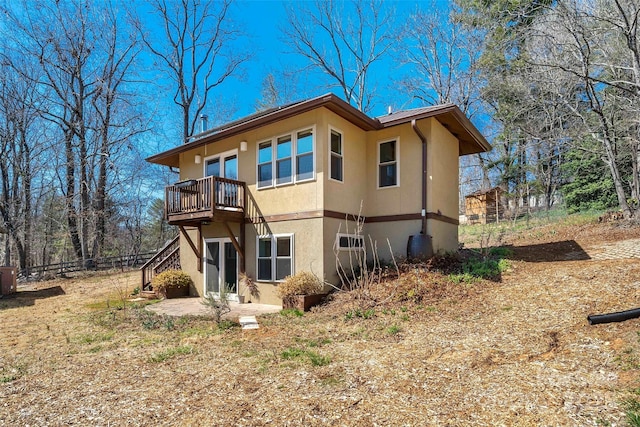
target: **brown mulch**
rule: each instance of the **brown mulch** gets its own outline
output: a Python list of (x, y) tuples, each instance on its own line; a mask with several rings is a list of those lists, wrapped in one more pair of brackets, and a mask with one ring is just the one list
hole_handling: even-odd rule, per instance
[(217, 330), (207, 318), (191, 318), (173, 321), (149, 316), (139, 309), (115, 310), (123, 288), (133, 289), (139, 278), (135, 273), (47, 283), (41, 288), (0, 302), (0, 425), (159, 425), (326, 426), (400, 425), (419, 426), (557, 426), (624, 425), (623, 401), (638, 384), (640, 368), (639, 319), (589, 327), (586, 315), (639, 307), (640, 263), (638, 259), (599, 260), (564, 257), (566, 251), (588, 253), (595, 246), (640, 236), (640, 228), (612, 224), (584, 223), (563, 225), (551, 224), (500, 238), (512, 248), (511, 268), (497, 280), (454, 284), (446, 279), (452, 260), (439, 261), (446, 265), (405, 266), (399, 280), (390, 280), (382, 287), (372, 286), (366, 295), (338, 294), (331, 302), (301, 317), (274, 315), (260, 317), (257, 331)]

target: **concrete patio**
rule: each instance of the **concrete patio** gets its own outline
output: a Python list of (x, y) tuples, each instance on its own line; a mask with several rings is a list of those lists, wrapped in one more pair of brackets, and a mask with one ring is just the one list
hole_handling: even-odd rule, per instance
[[(154, 304), (149, 305), (145, 308), (158, 314), (164, 314), (172, 316), (183, 316), (187, 315), (204, 316), (211, 315), (211, 310), (202, 303), (202, 299), (197, 297), (189, 297), (185, 298), (166, 299)], [(223, 316), (223, 318), (237, 321), (240, 316), (258, 316), (262, 314), (277, 313), (282, 310), (282, 306), (264, 304), (250, 303), (241, 304), (236, 302), (229, 302), (231, 310), (231, 312)]]

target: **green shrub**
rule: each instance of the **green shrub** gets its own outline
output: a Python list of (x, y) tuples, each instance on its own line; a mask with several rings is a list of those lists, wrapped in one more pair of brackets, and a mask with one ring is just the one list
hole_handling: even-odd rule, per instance
[(503, 247), (491, 247), (489, 250), (489, 255), (496, 258), (506, 258), (514, 254), (513, 253), (509, 248)]
[(325, 366), (331, 363), (331, 359), (330, 357), (321, 355), (315, 352), (308, 350), (307, 350), (306, 354), (310, 361), (312, 365), (317, 367), (320, 366)]
[(375, 317), (375, 310), (373, 309), (369, 309), (362, 311), (361, 309), (357, 308), (357, 309), (350, 311), (348, 311), (345, 315), (345, 320), (350, 320), (354, 318), (358, 318), (369, 319)]
[(283, 299), (289, 298), (298, 295), (312, 295), (321, 292), (323, 287), (319, 278), (310, 272), (303, 271), (291, 276), (286, 277), (284, 282), (280, 284), (277, 289), (277, 294)]
[(640, 401), (634, 398), (629, 398), (623, 402), (623, 406), (628, 424), (633, 427), (640, 427)]
[(151, 284), (154, 290), (161, 291), (168, 288), (177, 288), (188, 287), (192, 282), (192, 280), (188, 274), (180, 270), (167, 270), (155, 276), (152, 280)]
[(284, 309), (280, 311), (280, 315), (284, 316), (285, 317), (300, 317), (304, 316), (304, 312), (296, 308), (287, 308), (289, 309)]
[(391, 325), (386, 329), (386, 333), (389, 335), (394, 335), (398, 334), (401, 330), (401, 328), (397, 325)]

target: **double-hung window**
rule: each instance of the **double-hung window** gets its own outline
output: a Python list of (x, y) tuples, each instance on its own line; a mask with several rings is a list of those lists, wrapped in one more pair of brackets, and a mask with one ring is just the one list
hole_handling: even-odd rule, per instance
[(272, 144), (270, 141), (259, 144), (258, 153), (258, 184), (257, 182), (258, 188), (271, 186), (273, 182), (273, 168), (272, 161), (273, 159)]
[(299, 132), (298, 131), (296, 141), (296, 181), (300, 181), (313, 178), (313, 165), (314, 161), (313, 156), (313, 135), (310, 129), (305, 131)]
[(284, 137), (278, 138), (276, 152), (276, 184), (292, 183), (292, 143), (291, 136), (286, 136)]
[(257, 178), (257, 188), (263, 188), (308, 180), (312, 180), (315, 176), (314, 155), (314, 137), (312, 128), (276, 138), (277, 139), (263, 142), (258, 145)]
[(342, 138), (342, 134), (335, 130), (331, 130), (330, 135), (330, 179), (343, 182), (343, 157)]
[(271, 236), (263, 236), (258, 238), (257, 277), (259, 281), (280, 281), (293, 274), (293, 235), (275, 235)]
[(380, 188), (398, 186), (398, 155), (397, 151), (398, 145), (396, 140), (379, 143), (378, 168), (378, 187)]

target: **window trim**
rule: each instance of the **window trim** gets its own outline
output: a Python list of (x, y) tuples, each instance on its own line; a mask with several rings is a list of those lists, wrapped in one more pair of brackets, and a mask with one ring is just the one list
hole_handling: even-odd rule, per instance
[[(346, 251), (351, 252), (360, 251), (364, 251), (365, 240), (364, 236), (355, 234), (343, 233), (336, 233), (336, 239), (333, 247), (339, 251)], [(345, 237), (348, 238), (348, 242), (350, 243), (352, 238), (361, 241), (361, 245), (359, 247), (350, 245), (345, 247), (340, 244), (340, 240)]]
[[(384, 189), (395, 188), (400, 187), (400, 140), (399, 136), (394, 138), (390, 138), (378, 141), (377, 146), (377, 155), (376, 178), (376, 188), (379, 190)], [(395, 141), (395, 160), (394, 162), (396, 166), (396, 184), (387, 186), (380, 186), (380, 166), (382, 165), (380, 161), (380, 148), (382, 144), (388, 143)], [(385, 162), (385, 164), (389, 164), (393, 162), (386, 162)]]
[[(256, 147), (256, 188), (260, 189), (273, 187), (274, 183), (274, 152), (273, 139), (267, 139), (257, 143)], [(270, 184), (261, 186), (260, 183), (260, 175), (259, 171), (261, 165), (265, 165), (270, 163), (271, 167), (271, 180)], [(268, 143), (270, 145), (271, 155), (271, 159), (269, 163), (260, 163), (259, 159), (260, 153), (260, 146)]]
[[(315, 127), (310, 128), (304, 128), (295, 131), (292, 135), (295, 135), (295, 145), (291, 148), (293, 148), (292, 155), (295, 159), (295, 162), (293, 163), (292, 174), (295, 182), (300, 182), (311, 181), (315, 179), (316, 166), (316, 155), (315, 142), (316, 138)], [(312, 166), (311, 177), (308, 178), (298, 179), (298, 159), (303, 156), (307, 156), (311, 154), (312, 160)], [(312, 144), (311, 151), (300, 154), (298, 154), (298, 147), (299, 135), (304, 132), (311, 132)]]
[(235, 156), (238, 163), (238, 180), (239, 178), (239, 156), (238, 149), (232, 149), (227, 151), (226, 151), (215, 154), (209, 155), (202, 159), (202, 165), (203, 177), (207, 177), (207, 166), (208, 162), (217, 158), (220, 160), (220, 171), (222, 176), (226, 178), (226, 172), (224, 169), (224, 160), (230, 157)]
[[(294, 240), (294, 233), (279, 233), (281, 234), (261, 235), (256, 236), (256, 281), (264, 283), (281, 283), (285, 281), (285, 278), (279, 280), (275, 279), (276, 275), (277, 263), (278, 256), (277, 255), (277, 244), (278, 238), (289, 238), (290, 257), (288, 257), (291, 262), (291, 268), (289, 273), (287, 276), (295, 274), (295, 262), (294, 251), (295, 247)], [(270, 279), (259, 279), (259, 248), (260, 240), (264, 239), (270, 239), (271, 247), (271, 275)]]
[[(344, 182), (344, 133), (340, 130), (334, 127), (329, 126), (328, 151), (328, 178), (330, 181), (343, 184)], [(340, 135), (340, 143), (341, 153), (339, 156), (341, 160), (341, 180), (336, 179), (332, 177), (333, 170), (332, 167), (332, 159), (335, 153), (332, 151), (332, 147), (331, 140), (333, 132), (334, 132)]]
[[(294, 184), (315, 181), (317, 178), (317, 138), (316, 125), (303, 127), (259, 141), (256, 146), (256, 187), (258, 190), (288, 186)], [(301, 155), (307, 155), (311, 154), (313, 168), (311, 177), (303, 179), (298, 179), (297, 175), (298, 161), (297, 146), (298, 148), (298, 135), (306, 131), (311, 132), (312, 140), (312, 151)], [(287, 158), (291, 160), (291, 180), (283, 183), (277, 183), (277, 162), (278, 164), (277, 152), (278, 140), (285, 137), (291, 137), (291, 156)], [(270, 184), (260, 186), (259, 173), (259, 152), (260, 146), (267, 143), (271, 143), (271, 155), (272, 175)]]
[[(275, 143), (272, 147), (273, 151), (273, 174), (272, 179), (276, 187), (281, 186), (289, 185), (295, 182), (295, 171), (296, 163), (294, 157), (296, 146), (296, 141), (295, 141), (292, 133), (287, 133), (273, 139)], [(278, 183), (278, 165), (281, 161), (285, 161), (289, 159), (291, 172), (288, 180), (280, 183)], [(289, 156), (282, 159), (278, 158), (278, 145), (280, 144), (280, 140), (287, 138), (290, 145), (290, 149)]]

